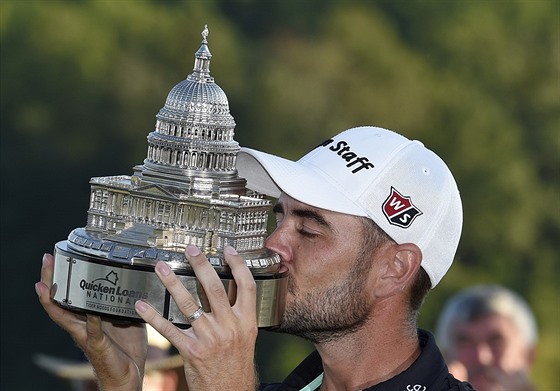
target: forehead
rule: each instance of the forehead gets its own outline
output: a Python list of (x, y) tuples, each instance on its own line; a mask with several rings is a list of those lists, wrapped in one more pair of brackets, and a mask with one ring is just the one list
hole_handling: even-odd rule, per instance
[(286, 215), (290, 215), (301, 218), (318, 221), (324, 221), (324, 226), (330, 228), (335, 232), (341, 232), (349, 229), (351, 234), (355, 234), (357, 229), (363, 230), (364, 225), (363, 225), (360, 217), (328, 210), (312, 206), (308, 204), (299, 201), (286, 194), (282, 194), (279, 198), (276, 206), (275, 207), (275, 211)]
[(489, 314), (489, 315), (467, 322), (460, 321), (458, 320), (454, 322), (451, 336), (457, 338), (467, 338), (477, 340), (484, 340), (497, 335), (507, 338), (518, 339), (521, 337), (521, 333), (515, 325), (511, 318), (498, 314)]
[(358, 221), (360, 219), (356, 216), (342, 213), (320, 208), (301, 202), (286, 194), (282, 193), (278, 199), (277, 204), (282, 206), (285, 210), (285, 212), (292, 210), (307, 210), (312, 211), (323, 216), (334, 218), (354, 220)]

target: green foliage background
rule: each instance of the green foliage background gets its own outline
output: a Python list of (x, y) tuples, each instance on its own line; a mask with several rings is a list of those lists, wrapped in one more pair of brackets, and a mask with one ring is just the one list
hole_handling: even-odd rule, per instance
[[(102, 0), (96, 1), (4, 0), (0, 1), (1, 269), (1, 390), (63, 390), (68, 386), (35, 367), (30, 357), (38, 352), (67, 357), (76, 355), (70, 338), (50, 321), (39, 305), (32, 285), (38, 280), (41, 256), (76, 227), (85, 225), (90, 177), (127, 174), (146, 157), (146, 139), (170, 89), (190, 73), (203, 26), (209, 24), (213, 76), (229, 97), (231, 111), (237, 122), (236, 138), (241, 144), (296, 159), (324, 138), (352, 126), (373, 123), (421, 140), (441, 155), (455, 174), (462, 193), (465, 216), (463, 236), (453, 268), (427, 300), (419, 322), (431, 330), (445, 299), (464, 286), (484, 282), (500, 282), (520, 292), (535, 309), (540, 329), (539, 358), (533, 375), (540, 390), (553, 390), (560, 380), (559, 301), (560, 211), (559, 207), (560, 95), (560, 3), (549, 0), (394, 1), (280, 0), (194, 1)], [(258, 343), (258, 362), (263, 380), (280, 380), (311, 349), (308, 344), (291, 337), (261, 332)]]

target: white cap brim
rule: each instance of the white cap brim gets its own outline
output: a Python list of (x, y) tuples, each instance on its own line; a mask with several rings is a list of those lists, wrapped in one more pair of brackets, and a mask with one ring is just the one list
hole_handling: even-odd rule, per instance
[(263, 152), (248, 148), (242, 148), (237, 158), (237, 168), (240, 176), (247, 179), (247, 188), (272, 197), (278, 198), (282, 192), (301, 202), (311, 206), (336, 212), (359, 216), (368, 216), (365, 212), (350, 200), (350, 196), (341, 191), (339, 187), (331, 183), (331, 179), (323, 175), (321, 169), (298, 161), (293, 161)]

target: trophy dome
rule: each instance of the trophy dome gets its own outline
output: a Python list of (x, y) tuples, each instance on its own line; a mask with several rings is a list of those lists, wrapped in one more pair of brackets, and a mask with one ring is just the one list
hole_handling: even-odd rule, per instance
[(223, 90), (216, 83), (203, 83), (187, 79), (174, 86), (169, 93), (166, 100), (165, 105), (160, 112), (160, 116), (172, 112), (181, 113), (187, 115), (197, 109), (200, 111), (206, 111), (210, 114), (215, 114), (222, 113), (229, 114), (229, 105), (227, 97)]
[[(174, 86), (168, 94), (165, 103), (156, 116), (155, 130), (148, 135), (148, 153), (143, 165), (135, 168), (135, 183), (150, 182), (177, 187), (189, 192), (231, 192), (235, 194), (246, 194), (245, 180), (238, 177), (235, 165), (239, 145), (234, 139), (235, 120), (230, 113), (228, 100), (225, 93), (210, 74), (210, 61), (212, 56), (208, 47), (208, 29), (206, 25), (202, 33), (203, 40), (200, 47), (196, 53), (193, 71), (183, 80)], [(199, 186), (198, 182), (210, 180), (214, 180), (212, 185)]]
[(157, 116), (158, 120), (186, 123), (193, 121), (199, 125), (220, 125), (228, 128), (236, 126), (234, 120), (230, 113), (228, 100), (226, 94), (214, 81), (210, 74), (210, 61), (212, 56), (207, 45), (208, 30), (205, 25), (201, 46), (195, 54), (195, 64), (192, 73), (184, 80), (175, 85), (168, 94), (165, 104)]

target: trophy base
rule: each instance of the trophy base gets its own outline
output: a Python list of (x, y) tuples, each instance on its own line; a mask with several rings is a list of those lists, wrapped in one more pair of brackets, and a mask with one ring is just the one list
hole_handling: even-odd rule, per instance
[[(56, 286), (53, 301), (63, 307), (74, 311), (97, 314), (112, 319), (117, 322), (143, 322), (142, 318), (137, 314), (134, 305), (137, 300), (141, 299), (149, 303), (165, 318), (179, 327), (190, 326), (173, 299), (154, 272), (154, 267), (146, 265), (133, 265), (111, 262), (105, 259), (82, 254), (69, 250), (66, 241), (60, 241), (55, 246), (54, 255), (55, 259), (53, 281)], [(280, 274), (270, 276), (255, 276), (257, 287), (257, 324), (259, 328), (272, 328), (280, 324), (284, 308), (288, 279)], [(183, 274), (179, 271), (175, 271), (181, 282), (207, 313), (211, 311), (205, 292), (194, 275)], [(235, 303), (237, 286), (232, 276), (219, 276), (231, 303)]]

